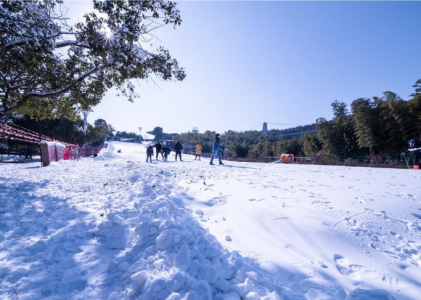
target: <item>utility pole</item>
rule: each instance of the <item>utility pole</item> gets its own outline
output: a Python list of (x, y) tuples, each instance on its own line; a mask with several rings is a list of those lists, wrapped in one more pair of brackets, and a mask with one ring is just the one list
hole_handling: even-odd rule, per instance
[(141, 143), (143, 139), (141, 135), (141, 133), (142, 127), (138, 127), (140, 135), (139, 136), (139, 143)]

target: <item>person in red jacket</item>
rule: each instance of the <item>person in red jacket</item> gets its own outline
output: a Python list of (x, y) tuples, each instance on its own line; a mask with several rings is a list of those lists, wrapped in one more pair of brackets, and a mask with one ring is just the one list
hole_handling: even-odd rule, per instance
[(149, 158), (151, 163), (152, 163), (152, 157), (154, 152), (153, 151), (153, 146), (151, 145), (150, 144), (147, 148), (146, 152), (147, 156), (147, 157), (146, 161), (147, 163)]

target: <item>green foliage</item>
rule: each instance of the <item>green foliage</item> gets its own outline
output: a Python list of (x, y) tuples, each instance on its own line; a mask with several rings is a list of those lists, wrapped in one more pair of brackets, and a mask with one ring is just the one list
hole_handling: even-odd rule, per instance
[[(328, 121), (322, 117), (316, 121), (317, 135), (322, 147), (321, 152), (325, 158), (341, 160), (372, 155), (382, 154), (388, 157), (398, 157), (401, 150), (406, 148), (408, 139), (421, 139), (421, 94), (408, 101), (404, 101), (395, 93), (386, 90), (382, 97), (364, 98), (360, 98), (353, 101), (351, 105), (353, 114), (349, 115), (345, 104), (335, 101), (332, 105), (334, 116), (332, 120)], [(312, 151), (306, 146), (305, 152), (308, 156)], [(311, 144), (309, 140), (305, 145)]]
[(281, 135), (281, 137), (278, 141), (274, 143), (272, 147), (274, 156), (278, 157), (282, 154), (294, 154), (294, 156), (302, 156), (303, 140), (298, 138), (293, 138), (288, 140), (284, 140)]
[(97, 119), (94, 123), (94, 126), (88, 124), (88, 129), (87, 133), (86, 138), (87, 143), (94, 143), (95, 145), (103, 143), (105, 138), (114, 130), (111, 125), (108, 125), (105, 120), (101, 119)]
[(343, 159), (347, 157), (355, 155), (358, 151), (358, 147), (354, 130), (354, 123), (352, 118), (349, 114), (345, 104), (336, 101), (331, 104), (333, 111), (334, 117), (330, 122), (323, 118), (319, 118), (316, 122), (317, 135), (322, 147), (322, 154), (326, 157)]
[(307, 134), (306, 134), (301, 137), (302, 143), (303, 141), (302, 151), (305, 157), (314, 157), (322, 148), (322, 146), (318, 139), (315, 135)]
[(421, 94), (419, 94), (413, 99), (408, 101), (408, 107), (411, 114), (414, 118), (416, 123), (417, 131), (419, 133), (414, 134), (414, 138), (421, 140)]
[(263, 141), (259, 142), (256, 144), (251, 148), (251, 156), (254, 157), (272, 157), (273, 155), (272, 143), (269, 138), (267, 138)]
[(412, 95), (411, 93), (411, 97), (416, 98), (416, 97), (421, 95), (421, 79), (417, 80), (416, 82), (413, 86), (415, 89), (415, 91)]
[(107, 122), (103, 119), (98, 119), (94, 121), (94, 126), (99, 126), (103, 124), (107, 124)]
[(120, 132), (121, 131), (117, 131), (115, 135), (113, 135), (117, 138), (130, 139), (138, 139), (139, 137), (139, 135), (135, 133), (131, 132), (127, 133), (129, 132), (124, 131)]
[[(300, 133), (306, 130), (314, 130), (314, 125), (301, 126), (284, 130), (269, 130), (269, 135), (263, 138), (260, 131), (248, 131), (240, 132), (229, 130), (221, 135), (221, 145), (226, 151), (226, 155), (236, 158), (242, 158), (246, 157), (257, 158), (263, 158), (277, 156), (285, 152), (292, 153), (296, 155), (302, 155), (303, 141), (299, 138), (286, 139), (282, 138), (282, 133), (291, 134)], [(181, 140), (186, 150), (194, 149), (197, 142), (201, 142), (204, 153), (211, 153), (216, 132), (211, 131), (207, 131), (203, 133), (184, 133), (177, 136), (173, 137), (173, 141)]]
[(369, 148), (371, 153), (373, 152), (373, 148), (378, 145), (378, 139), (377, 129), (379, 118), (378, 113), (376, 109), (376, 105), (369, 99), (364, 98), (360, 98), (353, 101), (351, 105), (352, 107), (354, 126), (355, 134), (357, 138), (358, 145), (360, 149), (365, 148)]
[(250, 146), (245, 143), (234, 142), (230, 144), (229, 143), (227, 155), (231, 157), (238, 158), (244, 158), (248, 156), (248, 153), (250, 149)]
[(182, 80), (187, 76), (176, 60), (171, 58), (169, 52), (161, 47), (150, 51), (145, 50), (143, 46), (149, 43), (154, 37), (152, 33), (154, 29), (167, 24), (181, 25), (180, 13), (173, 1), (134, 1), (130, 0), (112, 1), (93, 1), (95, 11), (84, 15), (84, 20), (72, 25), (68, 25), (66, 16), (61, 14), (65, 9), (59, 7), (61, 1), (33, 0), (35, 1), (0, 1), (0, 115), (27, 114), (37, 118), (64, 118), (78, 120), (78, 113), (82, 110), (86, 110), (98, 104), (107, 90), (115, 87), (131, 101), (137, 97), (132, 80), (146, 80), (153, 74), (165, 80)]
[[(202, 147), (202, 152), (205, 153), (210, 153), (212, 152), (214, 137), (215, 139), (216, 132), (211, 131), (207, 131), (203, 133), (183, 133), (177, 136), (173, 136), (172, 140), (174, 144), (175, 142), (179, 140), (182, 142), (184, 149), (189, 150), (194, 150), (198, 142), (201, 143)], [(225, 143), (225, 139), (223, 135), (221, 137), (221, 143)]]

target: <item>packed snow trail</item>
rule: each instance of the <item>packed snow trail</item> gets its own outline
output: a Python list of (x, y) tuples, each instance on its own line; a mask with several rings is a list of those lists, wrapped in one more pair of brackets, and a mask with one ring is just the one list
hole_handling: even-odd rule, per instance
[(41, 169), (39, 163), (0, 166), (0, 299), (349, 299), (401, 299), (418, 299), (421, 286), (421, 184), (421, 172), (404, 170), (265, 164), (234, 163), (224, 166), (209, 166), (209, 160), (195, 161), (189, 156), (184, 156), (185, 162), (175, 162), (172, 155), (167, 162), (146, 163), (145, 148), (140, 145), (114, 142), (96, 158), (60, 162)]

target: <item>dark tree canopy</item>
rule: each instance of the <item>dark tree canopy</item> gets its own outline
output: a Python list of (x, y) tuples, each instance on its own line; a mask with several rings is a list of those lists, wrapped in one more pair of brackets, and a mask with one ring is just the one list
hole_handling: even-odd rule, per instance
[(163, 132), (163, 128), (159, 127), (155, 127), (153, 131), (153, 135), (156, 137), (154, 138), (157, 142), (158, 141), (162, 138)]

